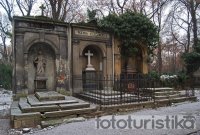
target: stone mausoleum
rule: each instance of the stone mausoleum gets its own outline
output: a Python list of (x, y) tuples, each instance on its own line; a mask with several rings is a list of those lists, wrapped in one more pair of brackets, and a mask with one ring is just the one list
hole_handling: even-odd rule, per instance
[[(98, 75), (102, 77), (107, 75), (112, 76), (121, 74), (126, 67), (126, 72), (130, 72), (134, 74), (139, 73), (148, 73), (147, 58), (147, 48), (143, 45), (138, 46), (138, 53), (135, 55), (129, 58), (127, 67), (124, 66), (124, 60), (120, 53), (120, 42), (112, 33), (99, 29), (96, 25), (88, 23), (76, 24), (70, 24), (62, 22), (56, 22), (44, 17), (40, 18), (14, 17), (13, 26), (13, 57), (14, 61), (13, 76), (13, 89), (14, 93), (21, 93), (32, 94), (38, 91), (52, 91), (65, 90), (72, 94), (80, 93), (83, 89), (84, 78), (91, 75)], [(74, 79), (81, 79), (81, 84)]]

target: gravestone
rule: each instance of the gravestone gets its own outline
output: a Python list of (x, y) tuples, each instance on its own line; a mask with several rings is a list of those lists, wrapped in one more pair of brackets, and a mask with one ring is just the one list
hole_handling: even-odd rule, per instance
[(83, 73), (83, 89), (86, 90), (92, 90), (96, 89), (97, 86), (95, 85), (97, 85), (95, 79), (96, 81), (96, 71), (92, 64), (91, 63), (91, 58), (93, 55), (89, 49), (87, 53), (85, 53), (85, 57), (86, 55), (88, 59), (87, 60), (87, 66), (84, 72)]
[(93, 55), (90, 51), (89, 49), (87, 53), (85, 53), (85, 57), (86, 55), (88, 58), (88, 63), (86, 68), (85, 71), (95, 71), (95, 70), (92, 64), (91, 63), (91, 56), (93, 56)]

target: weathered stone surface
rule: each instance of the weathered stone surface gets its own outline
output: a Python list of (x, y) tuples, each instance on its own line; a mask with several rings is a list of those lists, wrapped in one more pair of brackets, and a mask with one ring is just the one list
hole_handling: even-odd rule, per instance
[(46, 92), (36, 92), (35, 95), (39, 100), (40, 101), (54, 101), (61, 100), (65, 100), (65, 96), (54, 91), (50, 91)]
[(21, 128), (22, 127), (22, 123), (21, 120), (14, 120), (13, 123), (13, 128)]
[(25, 108), (30, 108), (31, 107), (29, 103), (28, 105), (27, 98), (20, 98), (19, 105), (20, 109), (23, 110)]
[[(41, 124), (41, 121), (51, 121), (50, 123), (54, 123), (52, 125), (61, 123), (67, 120), (68, 122), (69, 117), (76, 117), (79, 115), (84, 115), (82, 114), (88, 115), (93, 112), (98, 108), (94, 107), (90, 107), (90, 104), (82, 100), (69, 96), (65, 96), (65, 100), (49, 101), (39, 101), (34, 95), (30, 95), (26, 97), (28, 98), (22, 98), (18, 101), (13, 102), (11, 106), (11, 123), (13, 127), (14, 128), (18, 128), (35, 127)], [(61, 119), (59, 118), (63, 117), (65, 118), (61, 121), (57, 120), (57, 118)], [(50, 125), (52, 124), (47, 124), (50, 122), (46, 122), (48, 123), (45, 125)]]
[(14, 101), (11, 105), (11, 121), (15, 120), (14, 119), (14, 116), (18, 114), (21, 114), (22, 113), (18, 105), (18, 101)]
[(51, 112), (45, 112), (44, 115), (46, 118), (61, 117), (62, 117), (75, 114), (79, 115), (80, 114), (90, 113), (96, 111), (96, 107), (90, 107), (92, 108), (87, 108), (77, 109), (67, 110), (63, 110)]
[(13, 128), (24, 128), (31, 127), (35, 127), (39, 124), (41, 123), (41, 119), (37, 118), (33, 118), (29, 117), (31, 118), (26, 118), (14, 120), (13, 123)]
[(81, 103), (67, 104), (63, 104), (59, 105), (62, 110), (68, 110), (72, 109), (85, 108), (90, 107), (90, 104), (85, 102), (86, 103)]
[(46, 106), (40, 106), (26, 107), (21, 107), (21, 111), (24, 113), (33, 112), (46, 112), (53, 111), (57, 111), (61, 108), (57, 105), (50, 105)]
[[(62, 62), (67, 68), (62, 68), (62, 73), (66, 73), (69, 65), (65, 65), (68, 62), (67, 55), (68, 51), (67, 50), (68, 46), (67, 35), (67, 24), (57, 22), (56, 24), (54, 23), (42, 20), (20, 17), (14, 17), (13, 21), (15, 25), (13, 27), (15, 32), (13, 35), (14, 40), (13, 47), (15, 48), (13, 52), (14, 61), (15, 61), (13, 66), (15, 73), (13, 77), (13, 87), (16, 93), (23, 91), (23, 88), (26, 87), (28, 88), (28, 94), (34, 93), (36, 89), (35, 85), (36, 69), (36, 64), (32, 63), (37, 55), (38, 51), (41, 51), (43, 56), (45, 57), (45, 75), (48, 79), (46, 81), (47, 90), (54, 90), (57, 86), (57, 78), (56, 73), (57, 69), (61, 69), (60, 66), (65, 66), (61, 65)], [(66, 88), (66, 81), (65, 81), (58, 87)], [(60, 62), (61, 58), (66, 58), (61, 62)], [(58, 61), (56, 64), (56, 59)]]
[(41, 118), (41, 114), (38, 112), (33, 112), (31, 113), (24, 113), (18, 114), (14, 114), (13, 113), (14, 119), (18, 120), (16, 119), (23, 119), (32, 118), (30, 117), (35, 118)]
[(76, 100), (65, 100), (51, 101), (41, 101), (43, 102), (38, 101), (36, 97), (33, 95), (31, 95), (27, 97), (28, 101), (31, 106), (39, 106), (54, 105), (65, 104), (78, 103), (78, 101)]
[(14, 102), (12, 105), (11, 110), (11, 121), (13, 128), (19, 128), (30, 127), (34, 127), (38, 125), (39, 123), (40, 125), (41, 119), (41, 114), (39, 112), (29, 113), (22, 113), (18, 105), (18, 102)]

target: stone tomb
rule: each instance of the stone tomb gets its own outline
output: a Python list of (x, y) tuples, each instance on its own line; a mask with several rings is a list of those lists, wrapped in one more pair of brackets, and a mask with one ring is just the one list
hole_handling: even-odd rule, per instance
[[(89, 113), (95, 112), (96, 108), (95, 106), (91, 107), (90, 104), (82, 100), (69, 96), (65, 96), (54, 91), (51, 91), (47, 92), (37, 92), (33, 95), (30, 95), (26, 97), (20, 98), (20, 100), (18, 101), (13, 102), (11, 106), (11, 121), (13, 128), (17, 128), (34, 127), (43, 123), (48, 123), (49, 120), (60, 119), (66, 117), (76, 117), (80, 115), (91, 114)], [(50, 123), (51, 126), (55, 123)], [(44, 126), (49, 126), (47, 125), (41, 125)]]
[(38, 101), (52, 101), (61, 100), (65, 100), (65, 96), (54, 91), (49, 91), (51, 92), (36, 92), (35, 96), (40, 100)]
[(79, 24), (72, 23), (68, 24), (64, 22), (58, 22), (49, 18), (43, 17), (19, 17), (15, 16), (13, 19), (13, 65), (12, 89), (14, 94), (34, 94), (35, 92), (48, 91), (65, 91), (71, 95), (75, 95), (83, 92), (85, 88), (83, 86), (90, 89), (95, 89), (92, 87), (98, 87), (102, 85), (99, 83), (93, 83), (89, 84), (86, 80), (85, 84), (81, 81), (85, 74), (87, 78), (92, 74), (97, 74), (102, 78), (107, 76), (119, 75), (124, 73), (123, 69), (127, 72), (131, 71), (131, 74), (140, 73), (148, 74), (148, 65), (147, 61), (148, 57), (148, 49), (146, 45), (140, 44), (136, 45), (138, 51), (137, 54), (126, 59), (122, 57), (120, 49), (122, 44), (120, 40), (108, 31), (101, 29), (96, 25), (91, 23)]

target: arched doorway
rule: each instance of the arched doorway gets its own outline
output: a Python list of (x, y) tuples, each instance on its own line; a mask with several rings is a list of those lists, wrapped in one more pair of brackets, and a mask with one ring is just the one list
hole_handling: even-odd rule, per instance
[(40, 77), (41, 81), (43, 77), (43, 79), (45, 84), (39, 84), (42, 85), (46, 85), (41, 87), (45, 90), (55, 90), (55, 79), (56, 75), (55, 68), (55, 58), (56, 58), (54, 49), (49, 45), (45, 43), (43, 43), (39, 42), (41, 43), (36, 43), (31, 46), (28, 51), (27, 66), (27, 71), (28, 85), (29, 93), (33, 93), (36, 92), (36, 86), (35, 82), (37, 77)]

